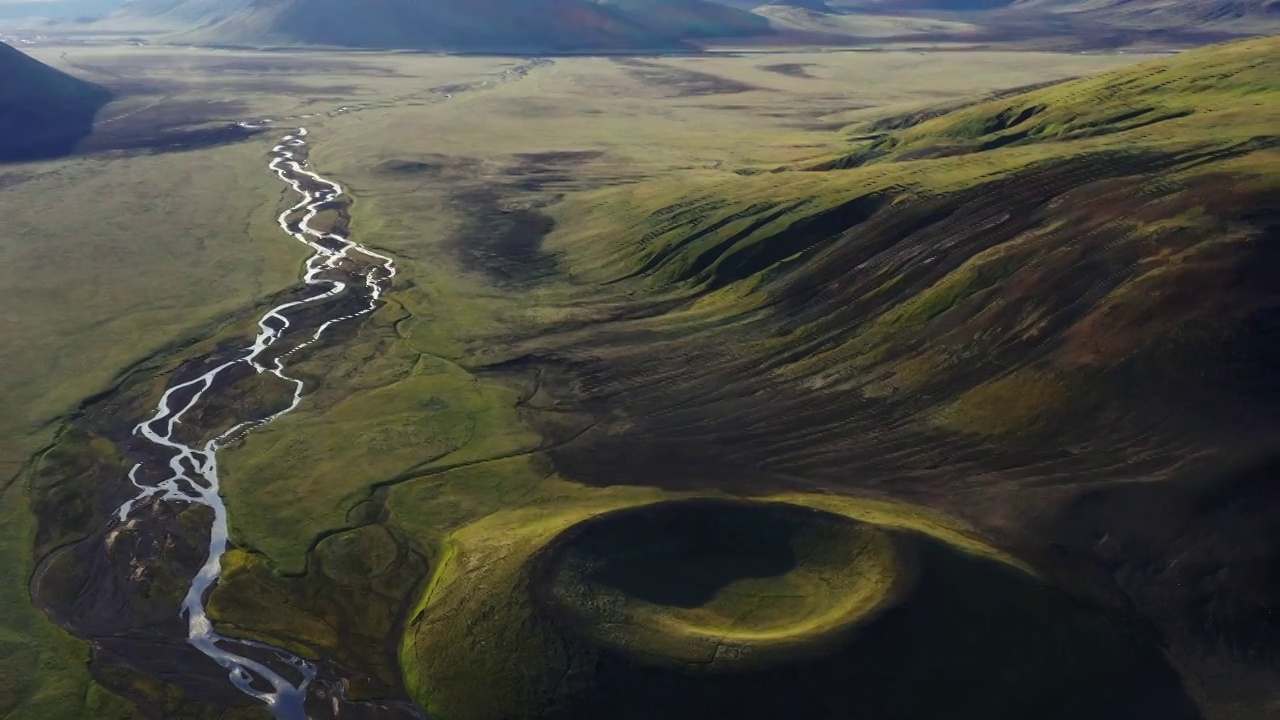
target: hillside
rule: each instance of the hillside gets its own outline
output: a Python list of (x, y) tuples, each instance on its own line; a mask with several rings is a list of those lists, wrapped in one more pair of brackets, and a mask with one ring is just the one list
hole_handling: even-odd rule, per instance
[[(715, 57), (557, 58), (549, 65), (399, 52), (380, 60), (395, 73), (352, 75), (369, 102), (449, 81), (448, 98), (325, 118), (271, 150), (271, 136), (215, 152), (93, 160), (94, 172), (49, 172), (5, 190), (16, 228), (41, 240), (9, 263), (14, 313), (28, 324), (18, 349), (48, 335), (41, 387), (69, 384), (30, 417), (56, 417), (57, 432), (13, 484), (10, 587), (87, 645), (61, 653), (99, 686), (58, 692), (87, 712), (5, 712), (9, 717), (188, 718), (284, 717), (473, 720), (777, 720), (1041, 720), (1271, 720), (1280, 697), (1279, 568), (1280, 273), (1280, 38), (1213, 47), (1050, 85), (1046, 78), (1119, 67), (1126, 57), (997, 53), (838, 53), (861, 71), (826, 80), (834, 65), (776, 64), (747, 52), (727, 69)], [(231, 531), (206, 608), (228, 651), (283, 673), (277, 680), (208, 660), (191, 640), (191, 572), (207, 561), (213, 527)], [(190, 90), (296, 62), (296, 76), (346, 77), (305, 54), (182, 49), (211, 61)], [(837, 114), (870, 96), (841, 88), (861, 83), (894, 90), (847, 127), (734, 124), (793, 105)], [(162, 499), (163, 486), (203, 488), (153, 435), (158, 426), (189, 449), (229, 443), (199, 468), (226, 508)], [(11, 613), (2, 635), (24, 695), (46, 697), (52, 659), (32, 664), (24, 613)], [(287, 235), (297, 227), (337, 246), (348, 232), (368, 244), (318, 271)], [(142, 48), (123, 66), (173, 74), (172, 50)], [(266, 335), (280, 373), (254, 371), (240, 352)], [(899, 65), (930, 62), (939, 91), (924, 95)], [(313, 109), (350, 93), (309, 84), (293, 91)], [(1017, 62), (1049, 68), (1001, 85), (986, 75)], [(309, 197), (296, 206), (268, 170), (292, 155), (280, 178)], [(176, 288), (208, 294), (157, 317)], [(967, 74), (983, 74), (979, 99), (954, 98)], [(109, 690), (139, 712), (95, 712)], [(345, 287), (316, 296), (291, 278)], [(72, 196), (58, 189), (87, 175), (95, 182)]]
[(131, 28), (179, 30), (187, 30), (220, 22), (238, 13), (251, 11), (257, 3), (253, 0), (133, 0), (126, 3), (117, 14), (109, 18), (109, 22), (122, 22)]
[(944, 113), (893, 118), (861, 128), (854, 152), (816, 167), (754, 174), (697, 173), (574, 201), (556, 211), (565, 226), (549, 248), (568, 258), (574, 275), (658, 301), (597, 335), (567, 328), (561, 345), (545, 336), (528, 344), (525, 363), (563, 368), (561, 384), (542, 374), (542, 422), (552, 430), (570, 407), (606, 417), (553, 455), (559, 471), (591, 483), (766, 494), (785, 487), (898, 498), (963, 517), (1070, 589), (1148, 622), (1209, 704), (1260, 708), (1280, 656), (1269, 610), (1280, 598), (1273, 568), (1276, 555), (1275, 447), (1280, 447), (1280, 296), (1273, 278), (1280, 272), (1280, 38), (1223, 45)]
[(48, 18), (52, 19), (100, 17), (116, 10), (125, 0), (60, 0), (56, 2), (30, 2), (0, 3), (0, 19), (21, 18)]
[(832, 9), (825, 0), (772, 0), (767, 4), (788, 6), (811, 10), (817, 12), (827, 12)]
[(767, 22), (751, 14), (704, 0), (386, 0), (362, 6), (354, 15), (349, 4), (332, 0), (241, 0), (232, 4), (192, 0), (137, 0), (114, 20), (132, 26), (156, 25), (179, 30), (174, 39), (199, 43), (252, 46), (305, 44), (367, 48), (395, 48), (487, 52), (552, 52), (609, 51), (684, 47), (687, 40), (704, 37), (738, 36), (768, 32)]
[(1280, 25), (1280, 0), (1180, 0), (1174, 3), (1167, 0), (1021, 0), (1019, 7), (1042, 8), (1070, 17), (1105, 22), (1113, 26), (1140, 29), (1212, 29), (1237, 32), (1243, 34), (1262, 34), (1275, 31)]
[(840, 4), (844, 6), (862, 10), (870, 10), (880, 12), (913, 12), (922, 11), (967, 12), (991, 10), (1008, 7), (1015, 4), (1019, 0), (844, 0)]
[(979, 30), (978, 25), (947, 18), (935, 18), (918, 15), (865, 12), (839, 12), (832, 9), (817, 9), (815, 3), (793, 2), (780, 2), (761, 6), (753, 10), (756, 14), (767, 19), (776, 31), (815, 44), (862, 42), (900, 38), (928, 38), (941, 41), (963, 41)]
[(329, 0), (134, 0), (99, 26), (117, 31), (158, 33), (172, 42), (246, 47), (308, 45), (474, 52), (615, 52), (684, 49), (703, 41), (760, 39), (781, 44), (842, 44), (892, 39), (973, 42), (1069, 43), (1083, 47), (1116, 47), (1147, 40), (1196, 44), (1234, 36), (1260, 34), (1280, 29), (1278, 0), (1197, 0), (1174, 3), (1152, 0), (845, 0), (829, 3), (824, 0), (493, 0), (381, 0), (351, 14), (348, 4)]
[(661, 36), (677, 38), (739, 37), (765, 33), (769, 30), (767, 21), (751, 13), (726, 7), (710, 0), (597, 0), (603, 6), (623, 13), (628, 20)]
[(68, 152), (91, 131), (96, 114), (111, 98), (110, 93), (101, 87), (79, 80), (45, 65), (4, 43), (0, 43), (0, 76), (5, 80), (0, 86), (0, 162), (30, 160), (58, 156)]
[[(874, 12), (967, 13), (972, 21), (989, 23), (995, 29), (1019, 28), (1022, 34), (1028, 31), (1027, 23), (1038, 17), (1044, 32), (1085, 31), (1091, 29), (1110, 28), (1140, 31), (1213, 32), (1246, 35), (1258, 35), (1276, 31), (1280, 26), (1280, 4), (1273, 0), (1098, 0), (850, 0), (843, 4), (855, 9)], [(1069, 24), (1064, 27), (1056, 26), (1063, 21)]]

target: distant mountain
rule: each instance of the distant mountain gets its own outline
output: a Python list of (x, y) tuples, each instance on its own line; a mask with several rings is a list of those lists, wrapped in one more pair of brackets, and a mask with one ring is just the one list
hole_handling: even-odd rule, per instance
[(622, 12), (633, 22), (661, 35), (680, 38), (721, 37), (760, 34), (768, 31), (769, 24), (767, 20), (757, 15), (707, 0), (596, 0), (600, 5)]
[(1016, 4), (1019, 0), (846, 0), (845, 4), (855, 8), (888, 12), (905, 12), (928, 11), (963, 12), (982, 11), (1004, 8)]
[(179, 31), (183, 40), (200, 43), (235, 45), (311, 45), (486, 52), (561, 52), (681, 48), (690, 39), (769, 33), (768, 21), (751, 13), (704, 0), (378, 0), (361, 4), (358, 9), (345, 0), (137, 0), (126, 7), (120, 18), (132, 23), (162, 25)]
[(260, 4), (257, 0), (133, 0), (124, 5), (119, 16), (134, 24), (152, 25), (174, 29), (187, 29), (219, 22)]
[(114, 11), (124, 4), (125, 0), (46, 0), (36, 1), (26, 1), (6, 2), (0, 1), (0, 19), (27, 18), (43, 18), (56, 19), (101, 17)]
[(110, 92), (96, 85), (82, 81), (39, 62), (6, 44), (0, 43), (0, 129), (0, 162), (23, 161), (55, 157), (69, 152), (91, 131), (97, 112), (112, 99)]
[(1173, 3), (1166, 0), (1019, 0), (1017, 8), (1041, 8), (1061, 13), (1101, 20), (1113, 25), (1140, 29), (1159, 28), (1232, 27), (1250, 34), (1268, 34), (1280, 28), (1280, 0), (1179, 0)]
[(772, 0), (767, 4), (771, 5), (792, 7), (810, 10), (817, 12), (828, 12), (832, 9), (825, 0)]
[(968, 12), (1002, 10), (1011, 13), (1050, 13), (1080, 20), (1118, 27), (1146, 30), (1226, 30), (1244, 34), (1269, 34), (1280, 30), (1280, 0), (842, 0), (842, 4), (859, 9), (881, 12)]

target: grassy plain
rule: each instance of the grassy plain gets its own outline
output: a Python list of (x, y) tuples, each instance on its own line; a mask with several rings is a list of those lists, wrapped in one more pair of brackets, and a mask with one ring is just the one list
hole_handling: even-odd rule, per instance
[[(1005, 59), (995, 52), (971, 56), (975, 85), (957, 84), (947, 60), (913, 53), (805, 55), (819, 65), (807, 82), (763, 69), (780, 58), (646, 59), (641, 67), (605, 58), (561, 59), (519, 81), (500, 83), (483, 91), (459, 93), (448, 102), (401, 106), (329, 119), (318, 124), (314, 162), (352, 189), (357, 233), (396, 255), (413, 287), (398, 290), (367, 331), (371, 343), (400, 343), (400, 350), (368, 355), (382, 360), (361, 370), (369, 384), (385, 382), (387, 395), (400, 397), (378, 411), (332, 412), (339, 403), (375, 403), (366, 386), (359, 396), (340, 400), (355, 389), (323, 382), (324, 373), (343, 364), (325, 356), (299, 368), (320, 380), (311, 403), (228, 454), (226, 483), (241, 540), (291, 568), (298, 568), (311, 538), (336, 527), (367, 485), (412, 471), (535, 450), (540, 443), (521, 429), (510, 394), (488, 379), (470, 380), (465, 367), (485, 361), (490, 351), (474, 339), (519, 331), (535, 315), (553, 313), (537, 301), (547, 290), (502, 277), (504, 247), (492, 236), (509, 237), (515, 245), (533, 240), (516, 211), (540, 206), (563, 194), (689, 172), (736, 178), (735, 169), (771, 167), (828, 156), (843, 144), (830, 130), (851, 105), (898, 107), (927, 97), (928, 76), (947, 77), (947, 91), (935, 90), (937, 99), (1075, 73), (1127, 61), (1123, 59), (1028, 54), (1024, 68), (992, 72)], [(418, 384), (413, 397), (439, 397), (450, 409), (437, 413), (402, 412), (397, 405), (411, 402), (390, 383)], [(332, 459), (310, 467), (308, 485), (327, 489), (296, 499), (294, 480), (312, 452)], [(278, 508), (290, 507), (290, 533), (279, 533)], [(489, 424), (485, 432), (468, 434), (466, 416)], [(873, 85), (872, 76), (897, 72), (903, 81)], [(412, 424), (392, 433), (386, 429), (397, 416)], [(366, 460), (363, 441), (346, 441), (378, 436)], [(308, 427), (331, 427), (333, 432), (305, 432)]]
[[(173, 352), (236, 321), (267, 297), (295, 283), (304, 248), (288, 243), (274, 222), (280, 187), (266, 168), (264, 153), (271, 140), (155, 155), (144, 143), (170, 127), (325, 109), (356, 100), (353, 84), (344, 85), (340, 97), (324, 80), (316, 87), (300, 67), (315, 67), (313, 58), (278, 66), (288, 81), (262, 83), (262, 59), (276, 67), (279, 57), (173, 51), (159, 54), (127, 48), (43, 48), (36, 54), (53, 65), (116, 88), (121, 97), (102, 112), (96, 138), (101, 150), (88, 156), (0, 168), (4, 212), (10, 229), (0, 247), (0, 282), (8, 308), (0, 329), (5, 341), (0, 356), (6, 369), (0, 388), (6, 411), (0, 422), (0, 470), (4, 478), (3, 546), (7, 557), (22, 559), (4, 564), (0, 586), (4, 679), (0, 692), (0, 714), (6, 717), (131, 717), (138, 712), (89, 682), (86, 647), (49, 624), (29, 600), (27, 588), (32, 566), (28, 549), (35, 531), (22, 468), (85, 399), (109, 389), (143, 361)], [(386, 90), (390, 93), (413, 92), (430, 74), (425, 73)], [(467, 72), (442, 60), (442, 82), (467, 77)], [(364, 65), (352, 64), (347, 80), (365, 76)], [(483, 61), (464, 61), (479, 74), (489, 66)]]
[(290, 284), (301, 253), (271, 235), (272, 187), (263, 175), (259, 149), (242, 147), (172, 156), (75, 159), (23, 165), (0, 171), (8, 181), (2, 202), (10, 231), (1, 247), (0, 280), (10, 309), (2, 320), (5, 416), (0, 421), (0, 465), (4, 474), (3, 546), (7, 558), (0, 581), (5, 667), (0, 710), (6, 717), (134, 717), (136, 712), (87, 682), (87, 649), (47, 623), (29, 601), (31, 500), (19, 473), (32, 454), (52, 440), (54, 430), (86, 398), (112, 386), (129, 367), (150, 356), (177, 347), (223, 322), (226, 316), (252, 305), (259, 296)]
[[(384, 308), (341, 347), (321, 349), (297, 367), (315, 388), (300, 411), (226, 453), (224, 481), (238, 553), (212, 606), (231, 626), (284, 643), (334, 653), (350, 639), (338, 630), (363, 596), (322, 584), (326, 561), (346, 583), (375, 563), (385, 538), (346, 528), (384, 511), (398, 530), (394, 540), (439, 563), (451, 533), (498, 511), (607, 501), (611, 495), (659, 497), (658, 491), (627, 488), (596, 491), (558, 476), (541, 458), (548, 441), (525, 426), (516, 406), (543, 398), (533, 378), (524, 384), (475, 370), (495, 353), (487, 338), (513, 335), (537, 322), (578, 318), (573, 289), (533, 285), (522, 264), (503, 261), (538, 245), (531, 212), (567, 194), (580, 197), (555, 212), (572, 240), (571, 207), (590, 232), (632, 232), (630, 207), (661, 207), (692, 189), (771, 181), (748, 173), (810, 163), (848, 149), (839, 127), (850, 122), (979, 93), (1103, 70), (1134, 61), (1134, 56), (975, 53), (826, 53), (635, 59), (564, 58), (519, 80), (501, 77), (517, 60), (367, 54), (267, 53), (89, 46), (44, 48), (41, 58), (130, 91), (104, 114), (99, 155), (0, 169), (5, 214), (15, 231), (3, 246), (6, 426), (0, 464), (12, 478), (83, 399), (105, 390), (145, 358), (167, 358), (198, 338), (234, 333), (269, 295), (293, 284), (302, 254), (273, 224), (281, 189), (263, 161), (274, 136), (189, 151), (148, 154), (137, 130), (296, 114), (367, 102), (380, 108), (311, 120), (316, 168), (350, 187), (356, 236), (396, 255), (403, 277)], [(85, 649), (44, 622), (26, 600), (28, 563), (9, 563), (2, 579), (5, 657), (43, 659), (8, 667), (0, 711), (15, 718), (58, 717), (128, 715), (86, 678)], [(24, 483), (7, 483), (3, 541), (20, 558), (33, 533)], [(397, 630), (402, 599), (389, 590), (384, 613), (371, 618), (349, 662), (367, 662)], [(627, 252), (595, 241), (560, 268), (587, 277)], [(265, 627), (263, 597), (285, 597), (299, 612)], [(418, 578), (389, 573), (385, 581), (407, 593)], [(704, 309), (749, 289), (739, 286), (699, 302)], [(307, 613), (324, 597), (338, 597), (329, 613)], [(788, 175), (797, 193), (819, 181)], [(622, 183), (630, 188), (601, 195), (594, 190)], [(662, 187), (638, 183), (672, 175)]]

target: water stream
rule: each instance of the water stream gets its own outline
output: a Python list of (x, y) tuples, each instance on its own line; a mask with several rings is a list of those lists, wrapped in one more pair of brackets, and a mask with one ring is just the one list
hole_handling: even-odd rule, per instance
[[(230, 680), (240, 691), (262, 702), (278, 720), (305, 720), (304, 700), (317, 671), (313, 664), (277, 647), (218, 635), (206, 611), (205, 598), (220, 578), (222, 557), (229, 547), (227, 509), (220, 495), (217, 452), (226, 445), (296, 409), (302, 400), (303, 381), (287, 376), (284, 359), (316, 341), (334, 324), (372, 312), (397, 271), (392, 259), (351, 240), (346, 234), (316, 230), (310, 225), (326, 205), (343, 194), (342, 186), (309, 170), (303, 154), (307, 145), (306, 128), (287, 135), (272, 151), (269, 167), (302, 198), (277, 217), (281, 229), (314, 251), (304, 265), (303, 283), (319, 292), (272, 307), (259, 320), (257, 337), (238, 356), (202, 373), (199, 377), (168, 387), (154, 414), (133, 430), (156, 447), (156, 458), (135, 464), (128, 475), (138, 494), (119, 509), (119, 518), (124, 522), (138, 505), (156, 498), (205, 506), (213, 512), (206, 560), (194, 577), (182, 603), (182, 612), (188, 620), (188, 642), (228, 671)], [(286, 408), (262, 417), (245, 419), (208, 442), (187, 444), (174, 437), (185, 416), (226, 378), (229, 372), (245, 364), (258, 374), (269, 373), (294, 386), (292, 400)], [(264, 356), (283, 337), (300, 330), (292, 326), (289, 313), (350, 291), (361, 293), (368, 301), (362, 310), (325, 319), (309, 337), (268, 361)], [(349, 282), (332, 277), (368, 265), (364, 274), (355, 273), (363, 287), (349, 288)], [(167, 468), (146, 467), (157, 462), (167, 462)], [(144, 476), (162, 478), (157, 481), (143, 481)]]
[[(319, 340), (332, 325), (372, 313), (397, 272), (394, 260), (352, 240), (345, 232), (319, 230), (310, 225), (326, 207), (345, 193), (341, 185), (310, 170), (306, 157), (308, 131), (303, 127), (283, 137), (270, 153), (269, 168), (301, 198), (277, 217), (281, 230), (314, 251), (305, 262), (302, 282), (315, 293), (274, 306), (259, 318), (255, 340), (230, 359), (194, 378), (168, 386), (152, 416), (135, 427), (133, 433), (152, 444), (155, 454), (132, 467), (127, 476), (138, 492), (117, 511), (120, 522), (128, 521), (139, 507), (159, 500), (200, 505), (212, 511), (207, 555), (188, 588), (180, 608), (188, 623), (187, 642), (225, 669), (236, 689), (261, 702), (277, 720), (306, 720), (307, 690), (319, 674), (316, 665), (276, 646), (219, 635), (204, 602), (221, 577), (222, 560), (229, 547), (228, 511), (220, 495), (217, 451), (249, 433), (295, 410), (301, 402), (305, 383), (286, 374), (285, 359)], [(246, 372), (269, 374), (293, 386), (292, 400), (284, 409), (258, 417), (244, 419), (207, 442), (179, 440), (183, 417)], [(324, 116), (333, 117), (432, 98), (436, 102), (448, 101), (460, 92), (489, 88), (525, 77), (531, 70), (552, 63), (548, 59), (533, 59), (503, 70), (496, 79), (432, 88), (382, 102), (346, 105), (327, 112), (237, 122), (238, 127), (252, 131), (266, 130), (278, 123)], [(308, 337), (297, 316), (299, 310), (351, 292), (367, 300), (361, 309), (351, 312), (348, 304), (335, 302), (333, 316), (325, 318)], [(293, 345), (285, 352), (270, 352), (285, 337)]]

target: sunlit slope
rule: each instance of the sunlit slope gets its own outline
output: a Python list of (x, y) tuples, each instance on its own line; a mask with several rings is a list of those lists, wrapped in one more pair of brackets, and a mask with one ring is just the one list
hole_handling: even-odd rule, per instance
[[(762, 720), (790, 716), (831, 720), (867, 717), (918, 720), (942, 716), (964, 719), (1017, 718), (1131, 720), (1125, 710), (1140, 703), (1167, 720), (1197, 718), (1158, 657), (1093, 609), (1080, 605), (1003, 557), (892, 505), (804, 495), (766, 503), (699, 498), (609, 507), (566, 504), (493, 515), (450, 536), (447, 553), (412, 616), (400, 651), (408, 686), (433, 717), (454, 720), (613, 718), (683, 720), (723, 717)], [(939, 657), (964, 657), (939, 671)]]
[(872, 130), (897, 129), (831, 166), (846, 167), (874, 160), (905, 160), (988, 151), (993, 149), (1038, 146), (1039, 151), (1056, 156), (1105, 148), (1139, 147), (1159, 151), (1176, 151), (1192, 144), (1219, 143), (1274, 135), (1277, 66), (1280, 62), (1280, 44), (1272, 38), (1224, 45), (1112, 73), (1045, 88), (1018, 96), (962, 109), (914, 126), (911, 119), (881, 121)]
[(59, 155), (70, 151), (91, 129), (98, 110), (112, 99), (110, 93), (101, 87), (74, 78), (39, 62), (4, 43), (0, 44), (0, 161), (27, 160)]
[(1280, 39), (1261, 39), (1220, 46), (954, 111), (920, 124), (901, 118), (853, 131), (871, 137), (823, 169), (707, 171), (573, 199), (556, 210), (564, 226), (551, 240), (575, 274), (639, 298), (662, 297), (601, 337), (570, 336), (579, 380), (562, 394), (612, 417), (553, 454), (562, 473), (594, 483), (764, 492), (788, 484), (841, 492), (880, 493), (963, 515), (1067, 582), (1149, 619), (1215, 703), (1257, 708), (1276, 646), (1267, 617), (1279, 594), (1266, 569), (1276, 550), (1266, 508), (1274, 506), (1274, 454), (1280, 440), (1280, 284)]
[(704, 296), (695, 307), (729, 318), (766, 310), (772, 338), (759, 340), (761, 352), (777, 360), (781, 372), (804, 374), (815, 384), (910, 398), (940, 423), (975, 432), (1023, 431), (1061, 416), (1065, 404), (1112, 405), (1113, 390), (1158, 404), (1178, 403), (1187, 382), (1239, 392), (1247, 404), (1257, 388), (1275, 382), (1262, 371), (1276, 299), (1268, 270), (1275, 270), (1280, 114), (1280, 39), (1263, 39), (1218, 47), (963, 109), (865, 141), (854, 153), (811, 170), (749, 176), (703, 175), (642, 187), (599, 207), (613, 216), (625, 205), (627, 230), (613, 236), (635, 242), (579, 244), (579, 270)]

